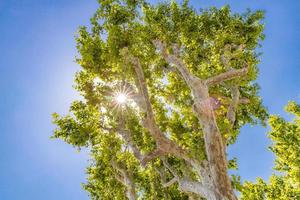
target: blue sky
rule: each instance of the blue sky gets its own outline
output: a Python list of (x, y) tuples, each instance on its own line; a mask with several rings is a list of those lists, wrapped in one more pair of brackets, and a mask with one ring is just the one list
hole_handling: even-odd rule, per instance
[[(50, 114), (54, 111), (65, 114), (71, 101), (78, 97), (72, 86), (74, 72), (80, 68), (73, 62), (76, 54), (74, 34), (79, 25), (87, 25), (97, 6), (96, 0), (0, 0), (0, 89), (1, 93), (0, 106), (0, 112), (2, 116), (0, 123), (0, 178), (0, 199), (7, 200), (83, 200), (88, 199), (87, 193), (81, 189), (80, 183), (85, 181), (85, 169), (88, 159), (86, 151), (79, 153), (72, 147), (58, 140), (49, 140), (53, 127)], [(300, 46), (300, 1), (262, 0), (243, 1), (239, 0), (226, 1), (222, 0), (192, 0), (191, 4), (198, 8), (206, 8), (212, 5), (220, 7), (225, 4), (229, 4), (234, 12), (243, 12), (248, 8), (266, 10), (266, 38), (260, 50), (264, 53), (261, 58), (259, 82), (262, 88), (261, 95), (270, 112), (288, 117), (283, 111), (284, 105), (291, 99), (298, 100), (300, 92), (300, 64), (299, 60)], [(273, 156), (267, 149), (269, 142), (266, 136), (266, 130), (260, 127), (247, 127), (243, 128), (236, 144), (229, 149), (230, 157), (237, 156), (239, 160), (239, 173), (244, 179), (253, 180), (259, 175), (266, 179), (272, 172)]]

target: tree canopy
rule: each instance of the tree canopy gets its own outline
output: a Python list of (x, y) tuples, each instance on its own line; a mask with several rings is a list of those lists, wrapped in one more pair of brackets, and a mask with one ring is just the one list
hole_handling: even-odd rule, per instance
[(300, 199), (300, 105), (293, 101), (290, 101), (286, 107), (286, 111), (293, 114), (296, 117), (290, 122), (288, 122), (284, 119), (278, 116), (271, 116), (269, 119), (269, 124), (271, 128), (269, 135), (273, 143), (270, 149), (276, 156), (275, 165), (274, 169), (278, 171), (278, 173), (271, 176), (268, 184), (260, 178), (258, 178), (256, 183), (246, 182), (245, 183), (242, 190), (242, 199), (253, 200), (262, 199), (271, 200), (275, 199), (282, 200), (295, 200)]
[[(75, 87), (83, 97), (83, 100), (72, 102), (69, 115), (52, 114), (56, 127), (53, 138), (60, 138), (78, 148), (86, 147), (90, 149), (92, 160), (87, 170), (88, 180), (84, 187), (89, 192), (92, 199), (190, 199), (228, 200), (237, 199), (234, 190), (240, 190), (242, 199), (273, 199), (274, 195), (282, 195), (282, 199), (288, 199), (291, 194), (296, 200), (300, 193), (296, 186), (299, 182), (299, 120), (289, 123), (278, 117), (272, 116), (269, 120), (273, 129), (269, 136), (275, 141), (271, 149), (278, 157), (275, 168), (286, 173), (284, 175), (272, 176), (269, 185), (260, 179), (255, 183), (247, 182), (242, 186), (237, 177), (230, 178), (227, 172), (228, 168), (236, 168), (236, 160), (227, 160), (226, 147), (234, 143), (242, 126), (246, 124), (265, 123), (268, 118), (268, 114), (258, 94), (259, 87), (255, 81), (258, 74), (259, 55), (257, 48), (264, 37), (262, 20), (264, 15), (262, 11), (247, 11), (242, 14), (232, 13), (228, 5), (219, 9), (214, 7), (199, 11), (189, 6), (188, 1), (181, 3), (174, 1), (153, 5), (141, 0), (99, 0), (99, 8), (91, 19), (91, 27), (81, 26), (76, 37), (78, 54), (76, 61), (83, 68), (76, 74)], [(299, 106), (291, 103), (287, 109), (299, 116)]]

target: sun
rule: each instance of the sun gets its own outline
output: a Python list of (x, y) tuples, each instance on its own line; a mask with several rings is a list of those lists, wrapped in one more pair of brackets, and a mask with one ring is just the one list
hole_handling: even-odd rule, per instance
[(115, 99), (118, 104), (124, 104), (127, 100), (127, 95), (123, 93), (118, 93), (117, 95), (116, 93)]
[(126, 108), (128, 106), (126, 105), (131, 105), (132, 101), (131, 96), (132, 98), (132, 94), (130, 88), (123, 85), (124, 86), (120, 86), (116, 88), (112, 95), (113, 110), (116, 109), (122, 110)]

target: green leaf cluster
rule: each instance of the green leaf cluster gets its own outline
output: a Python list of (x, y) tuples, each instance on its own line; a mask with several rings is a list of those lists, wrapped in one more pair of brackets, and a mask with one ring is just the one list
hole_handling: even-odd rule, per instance
[(278, 173), (272, 175), (268, 183), (259, 178), (256, 183), (246, 182), (245, 183), (242, 190), (242, 199), (249, 200), (264, 200), (262, 199), (271, 200), (275, 199), (282, 200), (296, 200), (300, 199), (300, 105), (293, 101), (290, 101), (286, 107), (286, 111), (293, 114), (295, 117), (290, 123), (281, 117), (273, 115), (269, 119), (269, 123), (271, 127), (271, 131), (268, 133), (273, 143), (270, 149), (276, 156), (274, 169), (278, 171)]
[[(152, 5), (141, 0), (99, 0), (99, 7), (91, 20), (91, 27), (80, 27), (76, 36), (78, 55), (76, 62), (83, 68), (75, 76), (75, 88), (83, 96), (83, 100), (72, 103), (69, 114), (65, 116), (53, 114), (53, 121), (56, 126), (53, 137), (59, 138), (76, 147), (88, 147), (91, 152), (91, 163), (87, 170), (88, 178), (84, 188), (89, 192), (92, 199), (126, 199), (126, 188), (118, 179), (120, 172), (117, 168), (127, 171), (136, 185), (136, 191), (140, 199), (187, 199), (191, 194), (180, 193), (177, 183), (164, 189), (158, 170), (162, 168), (162, 162), (158, 159), (151, 161), (146, 167), (142, 166), (134, 156), (130, 147), (122, 138), (118, 132), (119, 128), (118, 123), (121, 114), (125, 119), (125, 127), (131, 134), (131, 138), (134, 144), (143, 154), (151, 152), (155, 147), (156, 143), (149, 133), (142, 125), (142, 119), (146, 114), (129, 100), (126, 105), (117, 105), (114, 99), (116, 92), (126, 90), (126, 84), (134, 85), (136, 80), (134, 69), (125, 59), (123, 50), (127, 49), (130, 54), (139, 58), (144, 72), (154, 114), (159, 127), (166, 136), (188, 151), (192, 157), (200, 161), (206, 159), (202, 129), (198, 120), (192, 111), (193, 99), (190, 91), (182, 78), (158, 54), (152, 42), (155, 38), (166, 42), (170, 51), (170, 44), (175, 43), (181, 46), (180, 53), (183, 60), (194, 75), (204, 79), (214, 76), (231, 69), (242, 69), (246, 62), (250, 70), (246, 76), (214, 87), (209, 90), (210, 94), (220, 100), (222, 105), (215, 112), (218, 125), (228, 146), (234, 143), (242, 126), (248, 123), (253, 124), (259, 122), (264, 123), (268, 115), (258, 94), (259, 88), (255, 82), (258, 72), (259, 54), (255, 51), (263, 37), (263, 12), (259, 11), (240, 14), (233, 14), (228, 5), (219, 9), (214, 7), (198, 11), (188, 5), (188, 0), (180, 4), (174, 1)], [(250, 103), (240, 105), (237, 110), (235, 123), (232, 128), (225, 116), (232, 97), (229, 88), (239, 83), (241, 96), (248, 99)], [(196, 181), (193, 170), (180, 159), (168, 156), (168, 160), (180, 175), (186, 173)], [(229, 168), (238, 168), (234, 159), (230, 164)], [(285, 160), (279, 161), (278, 168), (284, 168)], [(167, 181), (173, 177), (169, 172), (165, 172)], [(229, 61), (227, 66), (222, 60), (224, 56)]]

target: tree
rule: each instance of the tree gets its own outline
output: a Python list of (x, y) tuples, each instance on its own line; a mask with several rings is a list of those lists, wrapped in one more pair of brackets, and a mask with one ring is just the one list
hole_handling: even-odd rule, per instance
[(275, 199), (282, 200), (296, 200), (300, 199), (300, 106), (294, 102), (290, 102), (286, 107), (286, 111), (295, 115), (295, 119), (291, 122), (288, 122), (282, 118), (278, 116), (270, 116), (269, 122), (271, 129), (269, 135), (273, 142), (273, 144), (270, 148), (272, 152), (276, 155), (275, 165), (275, 169), (280, 173), (278, 175), (274, 174), (270, 177), (269, 183), (265, 183), (260, 177), (256, 183), (246, 182), (242, 188), (242, 195), (241, 199), (250, 200), (257, 200), (262, 199), (271, 200)]
[(83, 69), (76, 74), (76, 88), (85, 99), (71, 104), (69, 116), (52, 115), (57, 126), (53, 137), (60, 138), (76, 147), (87, 147), (91, 148), (92, 164), (87, 168), (88, 182), (83, 186), (89, 192), (92, 199), (185, 199), (236, 200), (233, 182), (226, 171), (236, 165), (234, 160), (227, 161), (226, 147), (234, 143), (242, 126), (248, 123), (264, 123), (268, 116), (257, 93), (259, 88), (255, 81), (258, 72), (259, 54), (255, 51), (263, 37), (262, 11), (248, 12), (241, 14), (232, 14), (228, 6), (198, 11), (188, 5), (188, 0), (180, 4), (174, 1), (152, 5), (141, 0), (99, 0), (99, 8), (91, 20), (91, 28), (81, 27), (76, 38), (79, 55), (77, 62)]

